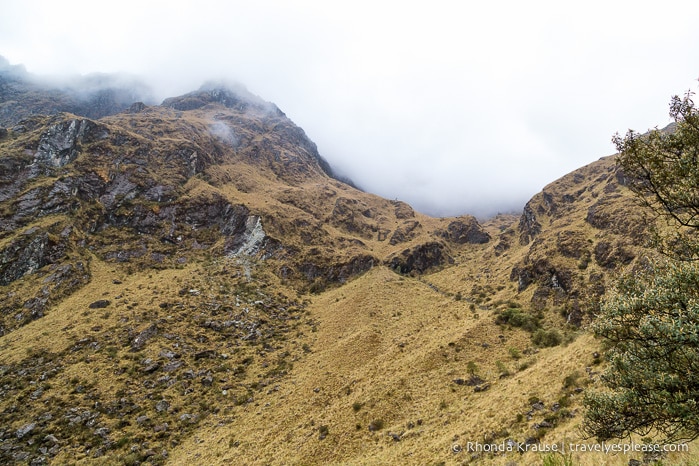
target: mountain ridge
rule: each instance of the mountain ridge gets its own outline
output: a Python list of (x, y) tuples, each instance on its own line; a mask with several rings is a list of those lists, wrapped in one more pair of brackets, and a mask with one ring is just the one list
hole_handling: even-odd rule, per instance
[[(540, 464), (543, 456), (533, 453), (496, 455), (463, 451), (466, 442), (510, 442), (529, 445), (582, 440), (576, 433), (582, 393), (599, 383), (600, 345), (585, 330), (618, 274), (644, 266), (654, 255), (647, 247), (648, 226), (612, 157), (601, 158), (547, 185), (525, 205), (521, 215), (501, 215), (480, 222), (473, 216), (434, 218), (415, 211), (408, 204), (367, 193), (332, 177), (312, 141), (274, 105), (246, 92), (212, 84), (154, 106), (135, 101), (97, 119), (58, 110), (30, 93), (12, 105), (0, 104), (12, 126), (0, 134), (0, 413), (0, 457), (5, 463), (69, 464), (427, 464), (431, 463)], [(579, 464), (627, 464), (629, 459), (577, 455)]]

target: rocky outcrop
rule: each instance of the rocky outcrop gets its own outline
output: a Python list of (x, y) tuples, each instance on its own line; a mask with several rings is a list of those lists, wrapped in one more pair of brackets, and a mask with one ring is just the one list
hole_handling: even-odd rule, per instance
[(594, 247), (594, 258), (596, 263), (602, 267), (608, 269), (613, 269), (631, 263), (636, 256), (622, 241), (618, 240), (614, 242), (606, 241), (601, 241)]
[(407, 203), (400, 201), (395, 200), (391, 202), (394, 207), (394, 212), (397, 219), (401, 220), (405, 220), (409, 219), (414, 218), (415, 214), (414, 210)]
[(35, 156), (35, 162), (49, 167), (62, 167), (74, 160), (78, 156), (80, 149), (80, 145), (84, 139), (103, 138), (108, 136), (108, 132), (105, 128), (85, 119), (69, 119), (51, 125), (41, 137)]
[(635, 244), (641, 245), (648, 238), (648, 221), (640, 216), (638, 212), (631, 211), (614, 200), (621, 198), (620, 195), (615, 193), (601, 198), (588, 208), (585, 221), (595, 228), (631, 238)]
[(300, 264), (295, 272), (291, 267), (285, 266), (283, 271), (279, 274), (286, 278), (301, 278), (308, 283), (310, 283), (309, 290), (313, 292), (320, 292), (325, 290), (329, 286), (345, 283), (348, 280), (369, 270), (379, 263), (377, 259), (370, 255), (359, 255), (347, 261), (329, 264), (323, 264), (311, 262), (305, 262)]
[(488, 243), (492, 237), (485, 231), (474, 217), (463, 217), (454, 221), (449, 224), (446, 231), (440, 231), (439, 234), (444, 238), (453, 243), (461, 245), (464, 244), (481, 244)]
[(395, 271), (402, 274), (409, 274), (413, 272), (419, 273), (423, 273), (438, 267), (453, 263), (453, 259), (449, 254), (446, 248), (442, 243), (436, 242), (429, 242), (404, 251), (388, 260), (387, 265)]
[(403, 223), (403, 225), (398, 227), (393, 233), (389, 241), (389, 244), (394, 245), (405, 242), (409, 241), (415, 237), (418, 231), (422, 228), (420, 222), (413, 220), (408, 220)]
[(229, 257), (244, 256), (254, 256), (263, 249), (267, 236), (262, 226), (261, 219), (257, 216), (251, 215), (246, 218), (244, 231), (236, 230), (228, 231), (229, 240), (226, 242), (225, 251)]
[(521, 245), (526, 245), (536, 237), (541, 231), (541, 225), (537, 219), (536, 215), (533, 208), (533, 201), (529, 201), (525, 206), (520, 220), (518, 228)]
[(66, 239), (51, 235), (45, 230), (35, 227), (25, 231), (0, 251), (0, 286), (8, 284), (38, 270), (46, 265), (58, 262), (65, 256), (68, 246)]
[(357, 200), (342, 197), (338, 197), (331, 213), (329, 220), (331, 224), (344, 231), (368, 239), (372, 238), (377, 230), (376, 225), (371, 221), (370, 212), (367, 207)]
[(567, 293), (572, 290), (573, 278), (573, 273), (564, 267), (556, 265), (545, 259), (530, 260), (526, 258), (523, 264), (514, 267), (511, 272), (510, 280), (518, 282), (518, 292), (526, 290), (531, 284), (535, 283), (541, 286), (553, 288)]
[(6, 292), (0, 293), (0, 336), (31, 321), (43, 317), (47, 309), (57, 301), (71, 294), (90, 281), (88, 262), (75, 252), (72, 229), (57, 223), (46, 228), (32, 227), (20, 233), (10, 240), (0, 251), (0, 286), (7, 287)]
[(276, 106), (265, 101), (259, 97), (251, 93), (243, 85), (231, 85), (210, 83), (204, 85), (199, 90), (181, 96), (169, 98), (163, 101), (162, 106), (171, 108), (182, 111), (187, 111), (199, 109), (209, 104), (220, 104), (227, 108), (242, 112), (251, 111), (267, 112), (277, 116), (282, 116), (284, 115)]

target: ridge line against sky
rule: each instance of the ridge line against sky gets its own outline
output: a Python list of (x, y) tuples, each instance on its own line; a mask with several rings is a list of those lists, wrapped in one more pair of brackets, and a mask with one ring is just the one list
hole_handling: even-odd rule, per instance
[(699, 2), (592, 1), (581, 3), (542, 1), (457, 2), (439, 0), (425, 4), (388, 1), (323, 2), (319, 1), (134, 1), (108, 2), (24, 0), (3, 2), (0, 18), (0, 55), (36, 74), (71, 75), (98, 72), (127, 72), (143, 77), (162, 98), (189, 92), (210, 79), (240, 80), (251, 92), (273, 102), (307, 133), (334, 168), (371, 193), (408, 202), (418, 210), (434, 215), (474, 214), (480, 216), (521, 209), (526, 201), (546, 184), (567, 173), (614, 151), (610, 136), (630, 128), (640, 131), (669, 123), (668, 106), (671, 95), (696, 90), (699, 71)]

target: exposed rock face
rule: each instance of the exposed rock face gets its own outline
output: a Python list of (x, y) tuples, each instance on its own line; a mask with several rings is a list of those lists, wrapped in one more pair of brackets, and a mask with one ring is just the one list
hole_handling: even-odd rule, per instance
[(181, 96), (169, 98), (163, 101), (162, 106), (171, 108), (182, 111), (188, 111), (202, 108), (207, 105), (216, 103), (221, 104), (227, 108), (243, 112), (248, 111), (252, 111), (267, 112), (276, 116), (282, 116), (284, 115), (276, 106), (265, 101), (259, 97), (251, 93), (243, 85), (227, 86), (223, 84), (210, 83), (203, 86), (197, 91), (186, 94)]
[(520, 220), (518, 229), (520, 234), (520, 244), (525, 245), (529, 243), (534, 237), (540, 233), (541, 229), (541, 225), (538, 221), (530, 201), (525, 206)]
[(415, 213), (413, 209), (407, 204), (401, 201), (391, 201), (395, 208), (395, 214), (396, 218), (403, 220), (409, 219), (414, 217)]
[(24, 232), (0, 252), (0, 285), (6, 285), (27, 275), (34, 272), (48, 264), (59, 262), (64, 256), (68, 247), (66, 241), (50, 236), (48, 232), (35, 227)]
[(525, 265), (513, 267), (510, 279), (518, 281), (518, 291), (525, 291), (527, 287), (533, 283), (537, 283), (542, 286), (551, 288), (567, 292), (572, 289), (572, 278), (573, 274), (568, 270), (559, 266), (558, 267), (545, 259), (538, 259), (534, 261), (525, 261)]
[(367, 211), (367, 207), (354, 199), (339, 197), (336, 201), (329, 220), (335, 226), (349, 233), (358, 235), (364, 238), (372, 238), (376, 230), (376, 228), (370, 220), (370, 215)]
[(311, 263), (304, 263), (299, 266), (299, 272), (304, 275), (307, 280), (312, 281), (321, 278), (325, 284), (336, 282), (343, 283), (353, 276), (363, 273), (375, 266), (378, 262), (375, 257), (368, 255), (361, 255), (343, 263), (331, 264), (322, 266)]
[(587, 215), (585, 219), (587, 223), (600, 230), (608, 230), (612, 233), (625, 236), (631, 239), (637, 244), (641, 244), (648, 238), (647, 229), (647, 221), (635, 213), (629, 214), (629, 209), (615, 201), (620, 195), (612, 192), (612, 194), (600, 199), (588, 208)]
[(229, 256), (255, 256), (263, 247), (267, 236), (262, 227), (261, 219), (256, 215), (246, 217), (244, 231), (232, 231), (232, 240), (230, 246), (225, 246)]
[(145, 110), (148, 107), (142, 102), (135, 102), (125, 111), (128, 113), (139, 113)]
[(610, 269), (629, 264), (635, 258), (635, 254), (621, 241), (617, 241), (613, 243), (606, 241), (601, 241), (595, 246), (594, 253), (594, 259), (599, 265), (605, 268)]
[(488, 243), (491, 239), (489, 234), (483, 230), (483, 229), (474, 217), (467, 217), (451, 222), (448, 226), (446, 232), (441, 232), (441, 235), (446, 239), (457, 244), (481, 244)]
[(413, 220), (409, 220), (405, 221), (403, 225), (398, 227), (393, 233), (389, 241), (389, 244), (394, 245), (401, 243), (406, 242), (414, 238), (417, 232), (417, 230), (421, 228), (420, 222)]
[(388, 261), (388, 265), (397, 272), (404, 274), (408, 274), (414, 271), (418, 273), (424, 273), (430, 269), (448, 264), (453, 263), (453, 259), (447, 251), (444, 245), (438, 242), (430, 242), (405, 250), (397, 256)]
[(71, 119), (69, 120), (61, 121), (49, 127), (40, 140), (35, 157), (37, 163), (52, 167), (62, 167), (76, 158), (79, 153), (80, 145), (84, 139), (100, 139), (108, 136), (108, 131), (104, 128), (86, 119)]
[[(70, 229), (62, 227), (60, 223), (46, 228), (32, 227), (18, 234), (0, 250), (0, 286), (9, 286), (19, 283), (22, 287), (23, 293), (7, 292), (0, 293), (0, 336), (33, 320), (43, 317), (49, 306), (55, 301), (69, 295), (90, 281), (90, 274), (87, 262), (75, 254), (75, 246), (70, 238)], [(36, 275), (38, 279), (31, 279)]]

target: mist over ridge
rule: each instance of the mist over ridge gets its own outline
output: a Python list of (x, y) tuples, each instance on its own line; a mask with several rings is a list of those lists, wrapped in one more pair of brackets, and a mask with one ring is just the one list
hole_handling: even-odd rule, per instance
[(333, 169), (367, 190), (390, 199), (399, 198), (434, 216), (471, 212), (481, 216), (518, 209), (547, 183), (614, 151), (610, 137), (631, 127), (639, 131), (669, 123), (665, 106), (670, 96), (696, 86), (695, 44), (699, 43), (699, 32), (691, 19), (699, 15), (699, 3), (673, 0), (656, 9), (644, 8), (633, 2), (591, 2), (572, 9), (548, 0), (471, 5), (467, 8), (441, 1), (429, 6), (366, 2), (338, 5), (308, 0), (292, 4), (276, 0), (251, 3), (209, 1), (163, 5), (130, 0), (97, 8), (83, 0), (71, 0), (67, 5), (35, 0), (7, 6), (0, 20), (0, 53), (13, 63), (23, 63), (31, 74), (61, 76), (119, 72), (139, 76), (150, 85), (157, 101), (191, 92), (210, 79), (242, 82), (251, 92), (276, 105), (310, 136)]
[[(384, 94), (376, 94), (377, 89), (355, 101), (338, 100), (331, 93), (327, 102), (307, 101), (299, 93), (299, 83), (278, 82), (246, 74), (244, 69), (209, 71), (206, 66), (167, 76), (160, 73), (134, 71), (106, 73), (100, 72), (43, 75), (31, 72), (22, 64), (12, 64), (3, 57), (0, 67), (8, 78), (25, 80), (32, 85), (58, 89), (66, 92), (73, 101), (63, 107), (96, 119), (139, 100), (150, 105), (160, 104), (173, 97), (216, 87), (225, 87), (248, 99), (284, 112), (310, 136), (334, 176), (364, 190), (386, 198), (405, 201), (421, 212), (436, 217), (470, 214), (484, 219), (499, 213), (518, 213), (531, 197), (550, 182), (577, 168), (614, 152), (608, 138), (616, 131), (624, 131), (626, 126), (608, 127), (608, 132), (590, 131), (587, 137), (583, 126), (574, 129), (560, 125), (566, 120), (543, 114), (520, 115), (525, 120), (515, 121), (507, 113), (497, 116), (492, 108), (481, 114), (457, 103), (462, 97), (457, 95), (453, 103), (429, 96), (439, 89), (416, 90), (411, 95), (397, 96), (391, 88), (383, 88)], [(378, 103), (385, 111), (375, 113), (364, 107), (369, 102)], [(550, 139), (541, 139), (540, 130), (552, 131)], [(86, 102), (98, 110), (88, 113), (85, 109)], [(322, 86), (314, 99), (323, 99)], [(440, 86), (437, 80), (426, 85)], [(291, 83), (297, 88), (289, 94)], [(568, 118), (576, 112), (571, 108)]]

